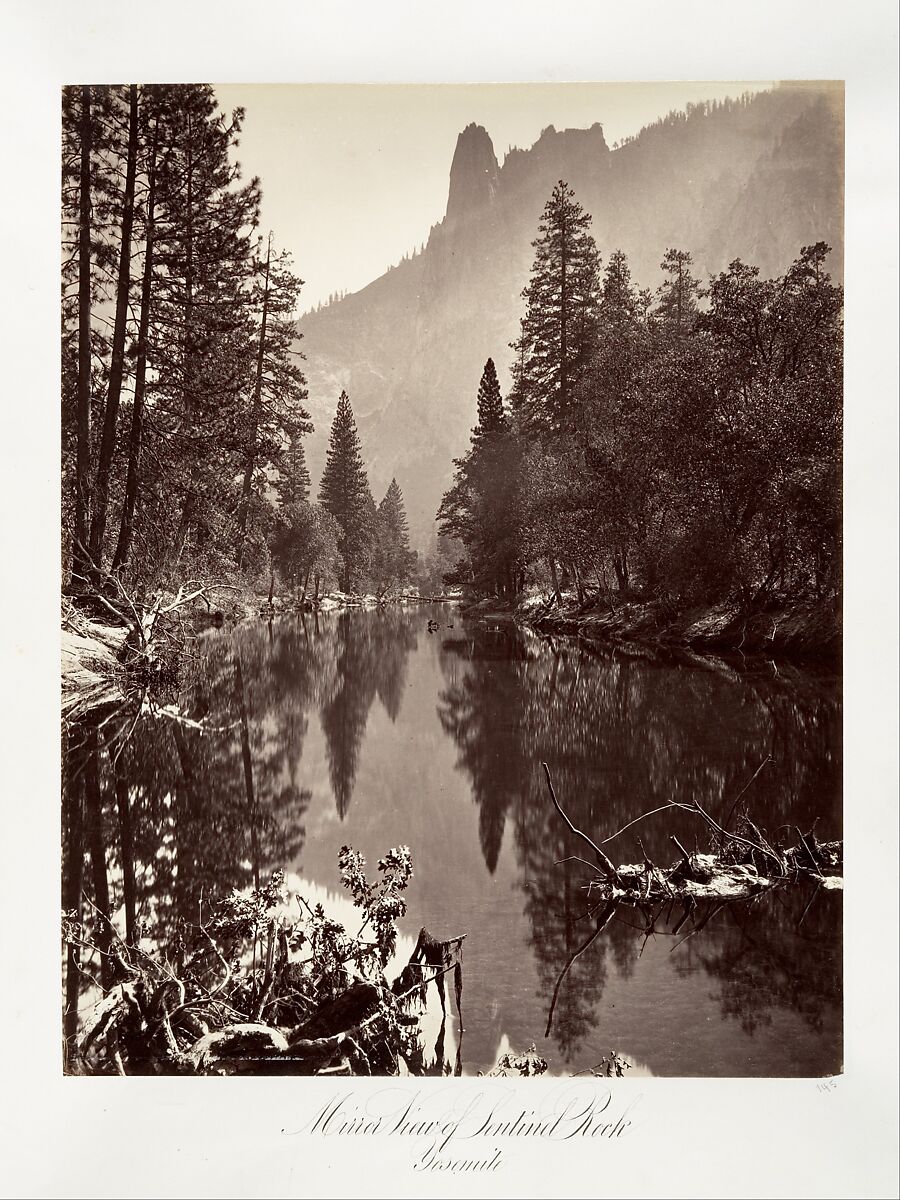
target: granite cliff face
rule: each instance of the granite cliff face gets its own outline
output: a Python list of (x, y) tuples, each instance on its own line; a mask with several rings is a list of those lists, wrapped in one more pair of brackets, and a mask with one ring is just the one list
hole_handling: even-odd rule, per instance
[(619, 147), (609, 148), (599, 123), (586, 130), (545, 130), (529, 150), (513, 149), (499, 166), (488, 131), (473, 123), (460, 133), (451, 165), (447, 211), (423, 250), (359, 291), (299, 321), (316, 432), (308, 441), (308, 458), (315, 485), (324, 462), (329, 426), (342, 387), (351, 397), (376, 500), (395, 475), (404, 491), (414, 545), (428, 542), (436, 509), (452, 474), (452, 459), (465, 451), (474, 419), (477, 387), (485, 360), (494, 357), (504, 388), (515, 339), (541, 211), (557, 179), (566, 179), (593, 220), (593, 233), (604, 262), (615, 248), (627, 252), (636, 283), (655, 288), (660, 278), (659, 263), (668, 246), (691, 250), (700, 279), (740, 257), (769, 274), (783, 272), (804, 244), (824, 239), (834, 248), (830, 267), (835, 278), (843, 277), (843, 125), (841, 92), (805, 86), (781, 87), (748, 100), (670, 115)]

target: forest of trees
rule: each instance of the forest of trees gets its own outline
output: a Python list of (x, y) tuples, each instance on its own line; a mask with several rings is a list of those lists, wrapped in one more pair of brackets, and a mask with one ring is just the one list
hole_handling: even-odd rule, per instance
[(830, 281), (826, 243), (805, 246), (784, 276), (768, 279), (738, 259), (704, 286), (693, 276), (690, 252), (668, 248), (661, 263), (664, 279), (655, 294), (634, 285), (625, 254), (614, 250), (603, 269), (586, 214), (565, 182), (559, 181), (543, 211), (520, 329), (511, 390), (503, 403), (492, 360), (487, 361), (478, 394), (478, 423), (438, 512), (439, 529), (465, 547), (465, 557), (447, 577), (483, 593), (512, 598), (530, 581), (549, 584), (558, 599), (566, 586), (584, 603), (590, 591), (638, 594), (686, 602), (834, 595), (840, 586), (840, 493), (842, 422), (842, 289)]
[(260, 181), (242, 179), (236, 156), (244, 113), (223, 114), (209, 85), (66, 87), (63, 96), (62, 428), (64, 573), (72, 593), (99, 587), (111, 572), (136, 590), (172, 585), (187, 578), (225, 578), (251, 587), (277, 575), (290, 587), (313, 587), (376, 588), (381, 593), (410, 579), (415, 568), (400, 489), (395, 480), (377, 509), (369, 491), (348, 399), (342, 395), (318, 505), (310, 503), (303, 439), (312, 431), (295, 325), (301, 286), (289, 256), (259, 234)]

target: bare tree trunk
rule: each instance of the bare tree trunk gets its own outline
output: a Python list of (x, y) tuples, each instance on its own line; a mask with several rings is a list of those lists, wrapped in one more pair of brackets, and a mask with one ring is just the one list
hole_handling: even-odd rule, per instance
[(139, 482), (140, 456), (148, 348), (149, 325), (151, 304), (154, 245), (156, 159), (158, 139), (158, 123), (154, 131), (149, 168), (146, 238), (139, 323), (136, 370), (125, 491), (118, 541), (112, 565), (114, 573), (127, 563), (130, 555)]
[(562, 598), (559, 585), (555, 559), (551, 553), (548, 557), (554, 596), (558, 604), (562, 604)]
[[(193, 335), (194, 233), (193, 218), (194, 168), (191, 115), (188, 116), (188, 138), (186, 162), (186, 211), (185, 238), (186, 252), (184, 320), (182, 354), (183, 358), (182, 379), (182, 404), (185, 415), (195, 409), (195, 398), (192, 390), (195, 370), (195, 340)], [(185, 493), (179, 525), (168, 561), (174, 566), (178, 564), (184, 551), (196, 511), (199, 474), (197, 460), (192, 459), (188, 483)]]
[(87, 822), (86, 827), (88, 848), (92, 865), (93, 898), (100, 915), (94, 914), (97, 923), (96, 943), (101, 953), (101, 981), (106, 988), (112, 981), (111, 961), (107, 953), (112, 939), (110, 906), (105, 843), (103, 832), (103, 804), (99, 781), (99, 739), (96, 730), (92, 730), (88, 736), (88, 755), (85, 767), (85, 794)]
[(622, 592), (627, 591), (629, 584), (626, 551), (618, 552), (614, 551), (612, 555), (613, 564), (619, 589)]
[(272, 237), (270, 233), (268, 244), (264, 276), (263, 303), (251, 414), (251, 422), (242, 490), (237, 519), (238, 531), (238, 552), (237, 561), (240, 568), (243, 563), (243, 552), (249, 509), (252, 493), (252, 484), (257, 462), (257, 445), (261, 408), (269, 298), (269, 279)]
[(121, 857), (123, 876), (123, 888), (126, 928), (126, 939), (129, 944), (134, 944), (136, 932), (136, 910), (133, 829), (129, 793), (127, 781), (116, 771), (116, 793), (120, 835)]
[(572, 568), (576, 586), (577, 599), (579, 604), (584, 604), (586, 599), (586, 593), (577, 565), (573, 562)]
[(129, 91), (129, 131), (120, 252), (118, 268), (116, 306), (108, 393), (94, 491), (94, 505), (90, 546), (92, 560), (97, 566), (101, 565), (106, 527), (109, 493), (109, 479), (115, 447), (119, 409), (124, 371), (125, 346), (131, 278), (131, 254), (138, 134), (138, 100), (137, 85), (131, 84)]
[[(65, 795), (65, 853), (62, 898), (63, 910), (80, 914), (82, 906), (83, 844), (83, 802), (84, 780), (83, 761), (78, 755), (78, 763), (70, 762), (67, 766), (67, 783)], [(78, 945), (68, 945), (66, 955), (66, 1002), (63, 1025), (66, 1064), (71, 1062), (78, 1030), (78, 1000), (82, 976), (80, 971), (81, 949)]]
[(248, 719), (244, 695), (244, 686), (240, 656), (238, 655), (235, 662), (235, 679), (236, 691), (239, 704), (241, 740), (241, 746), (251, 843), (251, 856), (254, 875), (254, 886), (258, 890), (260, 885), (259, 862), (259, 851), (256, 822), (257, 815), (249, 737)]
[(92, 133), (91, 110), (91, 88), (86, 86), (81, 88), (81, 130), (79, 224), (78, 349), (77, 429), (74, 542), (72, 560), (73, 574), (85, 576), (90, 564), (89, 555), (91, 436), (91, 273), (90, 250), (91, 202), (91, 151)]
[(274, 569), (270, 569), (270, 583), (268, 597), (268, 602), (271, 607), (273, 600), (274, 588), (275, 574)]

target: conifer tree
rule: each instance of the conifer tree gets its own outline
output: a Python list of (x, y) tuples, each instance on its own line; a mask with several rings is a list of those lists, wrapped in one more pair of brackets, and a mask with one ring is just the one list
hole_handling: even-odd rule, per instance
[[(472, 432), (470, 449), (463, 458), (455, 460), (456, 471), (453, 484), (443, 497), (437, 516), (440, 533), (463, 542), (469, 562), (462, 564), (466, 579), (500, 595), (511, 596), (516, 592), (520, 566), (519, 551), (519, 486), (520, 446), (510, 427), (501, 398), (493, 359), (487, 359), (478, 390), (478, 421)], [(460, 575), (447, 581), (462, 582)]]
[(91, 197), (92, 171), (91, 154), (94, 131), (92, 116), (92, 88), (85, 86), (80, 89), (80, 105), (70, 104), (72, 140), (78, 159), (77, 187), (72, 188), (76, 195), (77, 251), (71, 257), (77, 261), (77, 342), (76, 440), (74, 500), (73, 572), (82, 580), (89, 567), (88, 547), (91, 511), (91, 311), (92, 289), (91, 266)]
[(279, 476), (275, 484), (277, 494), (282, 507), (308, 501), (311, 483), (302, 440), (303, 434), (297, 429), (291, 429), (288, 436), (288, 443), (282, 454), (279, 466)]
[(384, 594), (390, 587), (407, 582), (412, 574), (417, 556), (410, 550), (408, 524), (401, 490), (394, 477), (378, 508), (375, 519), (371, 572), (373, 580), (380, 594)]
[(233, 149), (241, 130), (243, 111), (238, 109), (229, 117), (219, 111), (213, 89), (205, 85), (178, 85), (164, 90), (156, 181), (155, 277), (148, 349), (148, 370), (153, 372), (154, 429), (159, 439), (152, 448), (177, 503), (162, 511), (164, 538), (159, 548), (163, 570), (173, 569), (186, 549), (198, 557), (219, 556), (230, 541), (237, 502), (231, 483), (245, 465), (249, 436), (247, 411), (257, 347), (253, 317), (253, 283), (258, 267), (251, 250), (260, 199), (258, 179), (241, 185), (239, 165), (233, 161)]
[(686, 332), (692, 327), (698, 310), (697, 301), (701, 287), (691, 273), (693, 262), (691, 253), (670, 248), (666, 252), (660, 266), (666, 277), (657, 290), (656, 316), (678, 334)]
[(294, 274), (289, 254), (273, 255), (271, 233), (264, 258), (257, 249), (256, 264), (258, 275), (251, 297), (251, 310), (257, 325), (253, 381), (248, 412), (242, 488), (237, 515), (239, 565), (242, 557), (253, 494), (265, 485), (267, 467), (278, 465), (286, 437), (294, 441), (314, 428), (302, 403), (307, 397), (306, 380), (294, 358), (292, 347), (296, 336), (294, 318), (302, 281)]
[(493, 359), (489, 357), (485, 364), (477, 395), (477, 411), (478, 421), (472, 432), (472, 440), (475, 445), (494, 434), (506, 431), (507, 425), (500, 388)]
[(545, 437), (571, 431), (578, 423), (575, 400), (575, 389), (589, 358), (596, 327), (599, 292), (599, 257), (590, 229), (591, 218), (575, 200), (574, 191), (560, 179), (545, 206), (534, 245), (536, 253), (529, 283), (522, 293), (527, 303), (519, 339), (511, 346), (518, 352), (514, 370), (514, 396), (527, 428)]
[(367, 507), (371, 499), (368, 482), (361, 455), (360, 443), (349, 397), (342, 390), (332, 425), (325, 469), (320, 483), (319, 502), (338, 521), (342, 532), (338, 543), (343, 564), (340, 583), (342, 590), (347, 591), (360, 580), (365, 571), (370, 532), (370, 518)]
[(116, 287), (116, 302), (108, 387), (93, 497), (93, 509), (90, 536), (90, 556), (93, 564), (99, 566), (102, 562), (109, 503), (110, 481), (118, 429), (117, 423), (124, 375), (126, 339), (130, 294), (132, 247), (139, 135), (139, 101), (137, 84), (128, 87), (128, 123), (125, 182), (123, 191)]

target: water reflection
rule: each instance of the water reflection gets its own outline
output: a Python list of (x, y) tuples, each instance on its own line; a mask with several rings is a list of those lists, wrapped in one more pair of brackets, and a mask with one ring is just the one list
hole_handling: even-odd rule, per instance
[(401, 609), (390, 608), (379, 614), (366, 613), (360, 614), (342, 613), (331, 623), (328, 653), (336, 668), (336, 681), (329, 698), (321, 708), (321, 719), (327, 742), (331, 783), (339, 817), (344, 820), (352, 798), (360, 749), (365, 732), (370, 708), (377, 694), (393, 722), (400, 712), (407, 657), (416, 644), (415, 634)]
[[(560, 972), (573, 959), (558, 992), (551, 1031), (557, 1067), (595, 1062), (613, 1046), (662, 1073), (821, 1073), (840, 1064), (840, 896), (791, 893), (721, 910), (684, 942), (704, 913), (676, 929), (681, 915), (620, 910), (585, 952), (574, 956), (596, 928), (580, 846), (568, 836), (547, 799), (538, 764), (549, 763), (559, 796), (577, 825), (602, 838), (670, 799), (695, 800), (719, 819), (768, 755), (746, 796), (753, 820), (773, 833), (789, 822), (828, 838), (840, 836), (840, 697), (832, 679), (762, 663), (750, 670), (716, 660), (672, 662), (463, 623), (440, 609), (390, 607), (384, 611), (313, 615), (209, 635), (181, 703), (189, 722), (144, 718), (124, 743), (114, 721), (75, 729), (67, 746), (63, 812), (63, 908), (79, 910), (96, 937), (109, 937), (95, 911), (111, 912), (129, 937), (144, 932), (177, 955), (181, 920), (196, 920), (200, 906), (283, 865), (333, 887), (336, 850), (346, 840), (382, 852), (389, 844), (410, 841), (417, 870), (409, 898), (413, 921), (468, 934), (466, 1071), (488, 1068), (501, 1035), (521, 1048), (541, 1038)], [(706, 833), (689, 814), (668, 814), (628, 831), (606, 847), (615, 860), (639, 859), (636, 835), (656, 862), (671, 860), (670, 833), (692, 848)], [(107, 981), (108, 965), (81, 960), (76, 949), (66, 975), (66, 1035), (72, 1037), (86, 989)], [(442, 623), (439, 635), (426, 634), (429, 616)]]
[[(444, 641), (442, 662), (447, 683), (439, 699), (440, 720), (459, 748), (459, 764), (470, 775), (485, 865), (494, 872), (508, 821), (512, 824), (542, 997), (548, 997), (571, 960), (555, 1006), (552, 1034), (566, 1062), (574, 1061), (596, 1024), (610, 964), (627, 980), (640, 952), (640, 916), (616, 915), (593, 944), (571, 961), (593, 930), (585, 890), (584, 847), (562, 827), (549, 803), (535, 765), (546, 760), (573, 824), (605, 839), (640, 814), (674, 801), (693, 801), (725, 821), (736, 798), (765, 761), (746, 798), (753, 820), (774, 835), (788, 835), (788, 823), (840, 836), (840, 707), (835, 689), (825, 680), (762, 663), (749, 672), (710, 658), (679, 666), (652, 656), (538, 639), (511, 626)], [(822, 1010), (837, 1003), (839, 899), (830, 896), (805, 917), (804, 936), (797, 937), (791, 907), (779, 897), (762, 906), (732, 906), (705, 925), (698, 961), (720, 984), (721, 1011), (750, 1034), (778, 1007), (794, 1009), (820, 1031)], [(637, 837), (656, 862), (670, 862), (669, 835), (705, 849), (705, 828), (689, 814), (667, 812), (662, 820), (649, 820), (606, 847), (617, 861), (641, 860)], [(693, 945), (674, 964), (685, 973), (696, 969)], [(698, 912), (688, 931), (712, 914)]]

